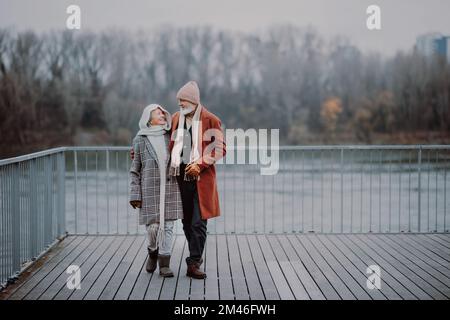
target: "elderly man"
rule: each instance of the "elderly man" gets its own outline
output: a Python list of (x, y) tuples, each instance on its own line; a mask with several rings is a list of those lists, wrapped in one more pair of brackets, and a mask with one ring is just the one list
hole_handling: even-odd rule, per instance
[(197, 279), (205, 279), (207, 274), (199, 269), (203, 261), (202, 257), (207, 235), (207, 220), (220, 215), (219, 201), (216, 180), (215, 162), (226, 154), (226, 149), (220, 119), (205, 108), (200, 102), (200, 92), (196, 81), (189, 81), (177, 93), (180, 110), (173, 115), (172, 122), (172, 136), (169, 146), (169, 151), (171, 155), (171, 165), (169, 174), (177, 177), (181, 194), (184, 218), (182, 220), (183, 228), (189, 247), (189, 255), (186, 259), (187, 267), (187, 276)]

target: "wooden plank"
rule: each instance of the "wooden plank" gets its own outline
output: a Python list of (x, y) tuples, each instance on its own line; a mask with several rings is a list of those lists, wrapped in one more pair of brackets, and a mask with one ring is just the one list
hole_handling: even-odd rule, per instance
[[(191, 282), (190, 295), (190, 300), (204, 300), (205, 298), (205, 279), (196, 279), (192, 278)], [(205, 271), (205, 262), (206, 256), (204, 250), (202, 257), (204, 261), (200, 268), (204, 273)], [(209, 235), (207, 235), (206, 241), (208, 241), (208, 239)], [(205, 244), (205, 250), (206, 248), (206, 242)]]
[[(361, 259), (355, 255), (346, 255), (342, 247), (331, 241), (323, 234), (318, 234), (317, 238), (328, 251), (337, 259), (346, 270), (352, 274), (352, 276), (368, 294), (372, 299), (377, 300), (387, 300), (386, 296), (379, 290), (367, 289), (367, 278), (368, 274), (366, 273), (367, 265), (363, 263)], [(401, 299), (399, 295), (394, 292), (389, 286), (385, 286), (390, 292), (390, 297), (394, 299)]]
[(419, 299), (424, 299), (429, 300), (433, 298), (419, 286), (416, 281), (417, 277), (412, 276), (406, 272), (400, 264), (395, 260), (391, 262), (385, 259), (382, 255), (378, 254), (378, 251), (373, 249), (355, 235), (344, 235), (350, 242), (359, 247), (363, 250), (374, 260), (374, 264), (379, 266), (381, 270), (381, 275), (383, 278), (383, 273), (387, 271), (388, 272), (406, 287)]
[(354, 271), (353, 266), (349, 263), (345, 263), (345, 258), (341, 261), (336, 258), (332, 251), (330, 251), (327, 247), (323, 245), (316, 235), (312, 236), (305, 236), (305, 239), (309, 240), (311, 244), (318, 252), (323, 258), (331, 268), (334, 272), (342, 281), (355, 297), (359, 300), (371, 300), (366, 284), (366, 277), (361, 277), (359, 273)]
[(447, 299), (445, 295), (441, 292), (442, 288), (442, 283), (438, 281), (425, 272), (416, 265), (401, 255), (393, 253), (391, 248), (380, 245), (377, 240), (377, 236), (368, 237), (367, 235), (357, 235), (358, 238), (376, 251), (387, 261), (394, 265), (398, 266), (397, 269), (406, 275), (416, 283), (434, 299)]
[(426, 238), (431, 243), (435, 246), (438, 247), (445, 252), (450, 255), (450, 245), (445, 241), (439, 238), (437, 238), (432, 234), (420, 234), (419, 236), (422, 238)]
[(295, 297), (283, 273), (283, 272), (276, 259), (266, 235), (256, 235), (258, 240), (261, 248), (263, 248), (266, 250), (261, 250), (265, 259), (268, 269), (276, 286), (281, 300), (291, 300), (295, 299)]
[(120, 248), (120, 246), (124, 243), (125, 237), (121, 236), (114, 237), (113, 243), (109, 246), (107, 250), (100, 258), (96, 263), (88, 272), (83, 279), (83, 283), (81, 289), (73, 291), (68, 298), (70, 300), (82, 300), (90, 290), (99, 277), (102, 272), (110, 262), (114, 255)]
[(128, 298), (130, 300), (143, 300), (145, 296), (148, 287), (153, 278), (153, 277), (157, 277), (158, 270), (156, 269), (154, 273), (148, 273), (145, 269), (148, 257), (148, 253), (147, 248), (148, 243), (146, 240), (145, 251), (145, 259), (140, 270), (137, 278), (132, 288)]
[(432, 259), (440, 264), (444, 267), (446, 268), (448, 267), (450, 263), (446, 260), (438, 253), (434, 252), (432, 248), (430, 248), (429, 244), (427, 247), (427, 243), (423, 241), (421, 241), (416, 237), (411, 237), (407, 235), (394, 235), (396, 236), (394, 237), (403, 243), (411, 244), (409, 245), (413, 246)]
[(13, 293), (21, 288), (27, 281), (41, 273), (45, 270), (52, 259), (62, 259), (62, 255), (68, 254), (68, 251), (72, 250), (75, 246), (71, 243), (76, 240), (81, 241), (80, 236), (68, 236), (60, 241), (50, 250), (39, 259), (27, 270), (12, 284), (7, 286), (5, 290), (1, 293), (7, 293), (6, 298), (10, 297)]
[(22, 296), (22, 299), (32, 300), (36, 300), (39, 296), (42, 291), (48, 287), (51, 283), (49, 283), (49, 278), (53, 279), (55, 271), (59, 275), (61, 271), (61, 264), (67, 264), (69, 262), (82, 252), (83, 250), (93, 239), (88, 237), (84, 237), (82, 241), (67, 255), (62, 259), (54, 260), (53, 263), (48, 265), (50, 270), (47, 270), (45, 276), (39, 278), (39, 280), (33, 287), (29, 289), (26, 295)]
[(433, 250), (433, 251), (438, 253), (443, 256), (447, 261), (448, 258), (448, 254), (449, 252), (447, 247), (442, 246), (439, 242), (434, 240), (431, 238), (426, 234), (416, 234), (416, 237), (414, 237), (414, 240), (420, 242), (429, 249)]
[(95, 237), (88, 237), (82, 242), (68, 255), (55, 266), (24, 298), (24, 299), (29, 300), (37, 300), (41, 294), (43, 292), (63, 273), (64, 273), (69, 265), (74, 264), (74, 262), (89, 246), (91, 242), (95, 241)]
[(449, 249), (439, 243), (430, 238), (426, 235), (421, 234), (417, 234), (416, 241), (420, 241), (421, 242), (431, 250), (440, 256), (447, 261), (450, 261), (450, 254)]
[(236, 239), (236, 235), (228, 235), (227, 238), (228, 244), (231, 274), (236, 300), (249, 300), (249, 293), (244, 272)]
[(99, 300), (113, 300), (114, 297), (125, 278), (128, 271), (139, 252), (141, 248), (145, 241), (144, 236), (138, 236), (133, 243), (130, 248), (125, 254), (114, 272), (112, 276), (108, 281), (101, 294), (99, 297)]
[(240, 253), (242, 264), (244, 270), (244, 274), (246, 279), (249, 293), (249, 300), (263, 300), (264, 298), (263, 290), (258, 275), (248, 244), (247, 240), (245, 235), (239, 234), (241, 235), (236, 235), (237, 242)]
[[(175, 277), (171, 278), (165, 278), (159, 275), (159, 264), (158, 262), (158, 267), (153, 276), (151, 282), (150, 282), (144, 299), (147, 300), (156, 300), (160, 299), (160, 295), (161, 295), (163, 290), (164, 282), (176, 283), (177, 279)], [(174, 249), (174, 248), (173, 244), (171, 250), (171, 256)]]
[(206, 250), (205, 269), (207, 274), (207, 278), (205, 280), (205, 300), (219, 300), (219, 287), (218, 282), (219, 280), (217, 262), (217, 247), (216, 249), (217, 241), (217, 237), (214, 233), (208, 236), (206, 246)]
[(438, 238), (442, 240), (448, 242), (446, 243), (450, 245), (450, 233), (434, 233), (433, 236)]
[[(310, 241), (310, 236), (306, 235), (297, 236), (301, 242), (312, 258), (321, 270), (330, 283), (339, 295), (341, 299), (348, 300), (352, 300), (356, 299), (355, 295), (351, 291), (340, 278), (327, 263)], [(315, 235), (311, 236), (314, 237)]]
[(450, 250), (450, 242), (448, 237), (446, 236), (442, 236), (442, 237), (437, 234), (433, 234), (435, 233), (431, 234), (426, 234), (426, 236), (441, 244), (443, 246)]
[(384, 235), (388, 238), (393, 242), (405, 249), (415, 253), (417, 255), (423, 257), (424, 261), (426, 261), (445, 274), (450, 274), (450, 264), (446, 261), (426, 248), (419, 244), (415, 245), (412, 241), (407, 241), (413, 237), (402, 238), (396, 235)]
[[(396, 259), (397, 261), (419, 277), (438, 293), (432, 296), (439, 299), (446, 299), (450, 297), (450, 292), (449, 287), (442, 282), (439, 277), (435, 277), (437, 272), (428, 265), (424, 263), (413, 255), (406, 255), (404, 250), (397, 250), (395, 246), (388, 244), (380, 239), (379, 235), (372, 237), (371, 242), (375, 248), (380, 248), (385, 251), (386, 256), (392, 257), (392, 259)], [(432, 293), (433, 291), (429, 292)]]
[(174, 277), (170, 278), (164, 279), (159, 300), (173, 300), (175, 295), (175, 291), (177, 282), (177, 278), (180, 276), (185, 276), (185, 274), (181, 274), (181, 267), (183, 262), (182, 257), (184, 244), (186, 241), (184, 236), (179, 235), (175, 237), (171, 257), (171, 268), (174, 273)]
[(229, 254), (227, 244), (226, 235), (217, 235), (217, 243), (218, 263), (220, 298), (222, 300), (234, 300), (235, 298), (234, 294), (230, 268), (229, 259)]
[[(399, 295), (402, 299), (409, 300), (417, 300), (418, 298), (402, 283), (390, 272), (390, 266), (387, 266), (387, 268), (383, 268), (381, 276), (382, 283), (380, 291), (389, 298), (390, 292), (389, 288)], [(361, 259), (365, 265), (365, 269), (366, 268), (371, 265), (378, 265), (377, 261), (358, 246), (354, 244), (348, 239), (347, 240), (346, 235), (327, 235), (331, 242), (337, 243), (339, 248), (343, 249), (345, 253), (349, 256), (354, 255)], [(394, 269), (395, 273), (397, 271)]]
[(326, 299), (336, 300), (341, 298), (329, 281), (322, 272), (321, 270), (305, 248), (302, 243), (298, 238), (304, 235), (298, 236), (294, 234), (290, 234), (286, 236), (291, 244), (300, 260), (302, 261), (306, 269), (322, 292)]
[(297, 275), (283, 249), (280, 245), (277, 239), (277, 235), (268, 235), (267, 238), (273, 250), (275, 256), (286, 278), (292, 292), (296, 300), (309, 300), (310, 298), (303, 285)]
[(186, 262), (185, 262), (187, 257), (189, 254), (189, 250), (187, 241), (186, 239), (183, 249), (183, 253), (182, 258), (180, 264), (180, 271), (178, 279), (177, 277), (177, 282), (175, 296), (175, 300), (188, 300), (190, 292), (191, 278), (186, 276), (187, 266)]
[(140, 272), (145, 262), (148, 255), (147, 248), (147, 244), (145, 240), (141, 242), (141, 246), (138, 251), (136, 256), (131, 265), (113, 299), (116, 300), (127, 300), (129, 297), (134, 286), (136, 282)]
[(300, 257), (298, 257), (290, 242), (285, 235), (280, 235), (282, 236), (278, 236), (278, 240), (285, 253), (289, 260), (292, 266), (308, 294), (309, 298), (313, 300), (324, 300), (325, 298), (320, 289), (317, 285), (313, 278), (303, 264)]
[(396, 248), (400, 252), (405, 251), (409, 254), (413, 255), (423, 263), (428, 265), (438, 272), (437, 277), (445, 277), (444, 282), (448, 287), (450, 284), (450, 269), (443, 266), (434, 260), (429, 258), (429, 257), (415, 247), (411, 246), (407, 243), (405, 244), (398, 240), (394, 237), (390, 237), (387, 235), (380, 235), (380, 239), (384, 240), (386, 242), (390, 245)]
[[(82, 265), (81, 276), (81, 285), (84, 286), (84, 280), (86, 276), (90, 271), (98, 262), (100, 258), (107, 250), (112, 244), (115, 237), (113, 236), (105, 236), (103, 241), (93, 252)], [(74, 290), (69, 289), (64, 285), (54, 297), (53, 300), (67, 300), (73, 292)]]
[[(53, 299), (56, 294), (63, 288), (69, 290), (66, 285), (67, 279), (69, 275), (66, 272), (68, 266), (71, 265), (76, 265), (80, 267), (80, 275), (84, 272), (83, 264), (94, 252), (96, 247), (97, 249), (104, 242), (105, 238), (103, 237), (90, 237), (93, 239), (80, 255), (76, 257), (69, 265), (63, 265), (65, 264), (60, 263), (58, 273), (59, 271), (59, 276), (55, 279), (47, 289), (43, 290), (42, 294), (39, 296), (39, 300), (49, 300)], [(52, 273), (55, 273), (56, 267)], [(49, 278), (49, 274), (45, 279)]]
[(0, 294), (0, 300), (7, 300), (11, 296), (18, 290), (29, 280), (41, 270), (43, 266), (54, 258), (58, 256), (69, 244), (77, 238), (76, 236), (67, 236), (67, 237), (58, 242), (56, 245), (39, 259), (32, 264), (27, 270), (23, 272), (17, 280), (13, 283), (8, 285)]
[(145, 295), (144, 300), (158, 300), (161, 292), (161, 290), (163, 283), (163, 277), (159, 275), (159, 266), (155, 271), (151, 280), (147, 288), (146, 294)]
[(35, 271), (30, 275), (23, 281), (19, 278), (20, 285), (15, 288), (9, 295), (8, 299), (14, 300), (18, 300), (22, 299), (30, 291), (59, 263), (59, 261), (63, 259), (75, 249), (77, 245), (83, 241), (85, 237), (72, 236), (67, 244), (62, 244), (63, 246), (52, 258), (48, 260), (44, 263), (45, 259), (41, 259), (38, 263), (42, 263), (41, 267)]
[(83, 299), (86, 300), (98, 300), (100, 297), (104, 289), (107, 285), (111, 279), (115, 271), (122, 260), (137, 238), (136, 236), (131, 237), (125, 236), (121, 245), (117, 251), (111, 259), (105, 266), (105, 267), (95, 281)]
[[(176, 236), (172, 252), (171, 267), (175, 274), (175, 278), (161, 278), (158, 269), (155, 275), (148, 274), (145, 269), (147, 254), (144, 236), (70, 236), (60, 249), (48, 258), (47, 262), (35, 270), (12, 291), (8, 298), (13, 299), (98, 299), (204, 299), (325, 299), (339, 299), (345, 287), (355, 298), (390, 299), (450, 299), (450, 250), (447, 246), (449, 237), (444, 234), (379, 234), (341, 235), (288, 235), (208, 235), (205, 249), (203, 269), (209, 274), (206, 280), (192, 280), (185, 275), (186, 269), (185, 259), (189, 253), (185, 238)], [(382, 272), (382, 290), (367, 290), (365, 284), (367, 278), (366, 267), (372, 264), (380, 265)], [(66, 288), (67, 275), (65, 271), (69, 264), (80, 265), (82, 273), (81, 290), (70, 290)]]
[(264, 296), (265, 300), (279, 300), (280, 296), (278, 292), (275, 284), (270, 273), (258, 242), (256, 235), (246, 235), (247, 242), (249, 247), (252, 258), (260, 281)]

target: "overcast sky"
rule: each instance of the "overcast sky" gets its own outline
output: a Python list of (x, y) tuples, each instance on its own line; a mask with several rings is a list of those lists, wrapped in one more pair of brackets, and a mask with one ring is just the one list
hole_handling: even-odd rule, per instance
[[(114, 0), (38, 0), (0, 0), (0, 27), (14, 27), (19, 30), (28, 29), (39, 31), (64, 28), (67, 17), (66, 9), (69, 4), (78, 4), (81, 8), (81, 17), (82, 29), (96, 31), (112, 26), (130, 29), (148, 29), (163, 24), (169, 23), (177, 26), (200, 25), (209, 25), (217, 28), (237, 30), (249, 32), (258, 31), (273, 24), (289, 23), (301, 26), (313, 25), (323, 36), (344, 35), (363, 50), (374, 50), (391, 55), (397, 50), (409, 50), (415, 42), (416, 36), (427, 32), (436, 31), (450, 36), (450, 0), (277, 0)], [(366, 27), (366, 9), (371, 3), (381, 6), (382, 31), (369, 31)]]

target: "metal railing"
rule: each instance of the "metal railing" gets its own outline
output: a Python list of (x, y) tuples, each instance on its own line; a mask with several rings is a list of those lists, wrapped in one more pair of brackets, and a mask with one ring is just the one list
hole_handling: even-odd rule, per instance
[[(227, 157), (216, 165), (221, 216), (208, 221), (208, 233), (274, 233), (319, 232), (323, 233), (410, 232), (448, 232), (449, 203), (447, 170), (450, 165), (450, 145), (419, 145), (357, 146), (291, 146), (279, 147), (279, 169), (276, 175), (261, 175), (261, 163), (248, 163), (251, 152), (258, 153), (258, 149), (245, 150), (246, 164), (234, 164), (238, 149), (227, 148)], [(146, 230), (138, 225), (138, 212), (128, 204), (130, 156), (128, 147), (64, 147), (11, 159), (0, 160), (1, 246), (0, 284), (23, 270), (27, 263), (46, 251), (58, 238), (67, 234), (140, 234)], [(182, 233), (181, 221), (176, 222), (176, 233)]]
[(65, 159), (64, 148), (60, 148), (0, 161), (0, 206), (1, 210), (0, 219), (0, 287), (16, 278), (19, 272), (24, 271), (30, 264), (34, 260), (58, 242), (65, 234)]

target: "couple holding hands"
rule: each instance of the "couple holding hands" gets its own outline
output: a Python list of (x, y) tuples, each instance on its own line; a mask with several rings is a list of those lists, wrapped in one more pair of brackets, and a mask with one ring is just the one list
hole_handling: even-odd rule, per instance
[(164, 277), (174, 277), (170, 267), (170, 260), (173, 241), (174, 224), (177, 219), (182, 219), (183, 229), (189, 247), (189, 255), (186, 259), (187, 267), (187, 276), (197, 279), (203, 279), (207, 276), (200, 268), (203, 261), (202, 257), (207, 235), (207, 220), (220, 215), (219, 201), (216, 180), (215, 162), (225, 155), (226, 149), (220, 119), (205, 108), (200, 102), (200, 91), (196, 81), (190, 81), (178, 91), (176, 96), (180, 109), (173, 116), (160, 105), (152, 104), (145, 108), (139, 122), (139, 131), (133, 140), (132, 161), (130, 172), (130, 205), (139, 209), (139, 224), (146, 226), (148, 241), (148, 259), (146, 265), (147, 272), (154, 272), (159, 264), (160, 275)]

